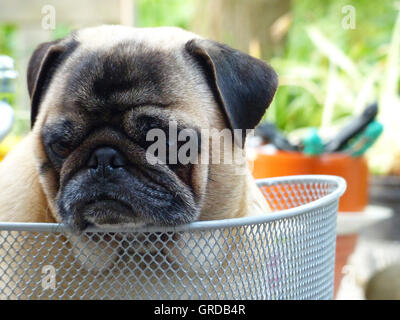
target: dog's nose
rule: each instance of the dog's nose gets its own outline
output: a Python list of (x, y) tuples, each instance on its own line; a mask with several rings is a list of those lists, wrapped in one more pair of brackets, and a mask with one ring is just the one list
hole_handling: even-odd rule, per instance
[(102, 147), (95, 150), (92, 154), (87, 164), (89, 168), (95, 169), (116, 168), (124, 167), (126, 165), (126, 161), (123, 155), (122, 155), (116, 150), (110, 147)]

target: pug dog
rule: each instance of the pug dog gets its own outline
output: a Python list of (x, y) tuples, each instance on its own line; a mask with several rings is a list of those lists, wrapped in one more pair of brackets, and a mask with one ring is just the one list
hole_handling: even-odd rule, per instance
[[(62, 39), (38, 45), (30, 60), (27, 76), (31, 105), (31, 131), (0, 164), (0, 222), (58, 222), (66, 224), (78, 235), (90, 227), (105, 228), (126, 226), (133, 227), (144, 225), (173, 226), (199, 220), (225, 219), (267, 214), (269, 207), (250, 173), (243, 150), (247, 132), (258, 124), (272, 100), (278, 85), (277, 75), (271, 67), (262, 61), (227, 46), (175, 27), (147, 28), (135, 28), (118, 26), (100, 26), (77, 31)], [(154, 128), (168, 133), (170, 124), (175, 123), (178, 132), (188, 129), (198, 134), (195, 162), (187, 163), (149, 160), (147, 151), (154, 141), (148, 141), (148, 132)], [(232, 132), (232, 155), (244, 161), (228, 162), (227, 148), (215, 147), (212, 133), (207, 142), (199, 132), (203, 130)], [(220, 162), (211, 161), (212, 154), (218, 154)], [(183, 143), (174, 141), (176, 149)]]

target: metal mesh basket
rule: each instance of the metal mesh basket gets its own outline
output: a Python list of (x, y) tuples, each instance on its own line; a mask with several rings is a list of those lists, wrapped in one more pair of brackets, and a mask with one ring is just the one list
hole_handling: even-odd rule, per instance
[(148, 227), (134, 230), (90, 230), (79, 237), (71, 234), (65, 226), (57, 224), (0, 223), (0, 298), (5, 299), (328, 299), (333, 297), (336, 224), (338, 201), (345, 188), (345, 180), (332, 176), (295, 176), (290, 177), (259, 180), (258, 184), (274, 212), (268, 213), (264, 216), (212, 221), (197, 222), (173, 228)]

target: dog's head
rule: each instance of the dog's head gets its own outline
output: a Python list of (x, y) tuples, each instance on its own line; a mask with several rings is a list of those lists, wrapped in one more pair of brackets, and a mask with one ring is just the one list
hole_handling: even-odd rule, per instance
[[(202, 129), (252, 129), (259, 122), (274, 95), (277, 85), (277, 75), (267, 64), (229, 47), (176, 28), (139, 29), (115, 26), (103, 26), (77, 31), (64, 39), (40, 45), (33, 54), (28, 69), (28, 87), (31, 99), (31, 119), (36, 142), (35, 151), (40, 178), (50, 207), (57, 221), (65, 222), (79, 232), (90, 225), (103, 226), (107, 225), (140, 224), (176, 225), (198, 219), (207, 197), (210, 179), (210, 164), (193, 161), (182, 163), (179, 157), (171, 162), (171, 150), (179, 151), (179, 147), (191, 139), (190, 152), (207, 159), (211, 146), (200, 140)], [(156, 142), (147, 135), (153, 128), (165, 133), (166, 155), (162, 161), (149, 161), (148, 151)], [(191, 133), (184, 139), (171, 140), (171, 125), (179, 133), (186, 130)], [(157, 158), (160, 151), (153, 153), (153, 158)], [(242, 144), (237, 138), (235, 144)]]

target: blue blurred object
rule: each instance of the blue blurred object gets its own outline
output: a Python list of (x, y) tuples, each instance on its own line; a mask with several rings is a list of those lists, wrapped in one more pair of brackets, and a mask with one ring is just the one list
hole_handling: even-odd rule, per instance
[(9, 132), (11, 129), (13, 124), (14, 118), (14, 112), (12, 108), (9, 104), (4, 101), (0, 101), (0, 141), (2, 141)]
[(315, 128), (311, 128), (307, 136), (303, 139), (303, 147), (304, 145), (303, 153), (307, 155), (319, 155), (323, 153), (324, 151), (324, 144), (321, 138), (318, 133), (317, 129)]
[(14, 61), (11, 57), (3, 55), (0, 55), (0, 93), (12, 93), (15, 91), (14, 88), (14, 84), (13, 80), (18, 76), (18, 74), (14, 69)]
[(350, 121), (345, 127), (341, 129), (337, 136), (330, 141), (325, 145), (325, 152), (329, 153), (342, 151), (346, 146), (349, 142), (352, 139), (358, 135), (365, 130), (370, 123), (374, 120), (378, 112), (378, 103), (373, 103), (365, 108), (362, 114), (355, 118)]
[(1, 142), (11, 129), (14, 121), (14, 112), (11, 106), (7, 102), (7, 97), (14, 92), (14, 84), (13, 80), (17, 77), (17, 73), (14, 69), (14, 62), (12, 58), (4, 55), (0, 55), (0, 140)]
[(377, 121), (372, 121), (367, 127), (364, 131), (355, 138), (352, 142), (344, 151), (349, 153), (353, 157), (359, 157), (363, 155), (376, 141), (383, 131), (383, 125)]

